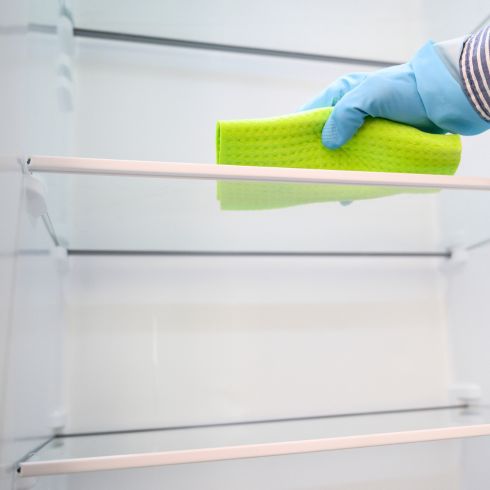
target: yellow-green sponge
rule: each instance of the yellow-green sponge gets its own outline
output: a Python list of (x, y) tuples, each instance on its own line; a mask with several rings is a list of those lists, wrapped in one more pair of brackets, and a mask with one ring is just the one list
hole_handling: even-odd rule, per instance
[(427, 133), (406, 125), (378, 118), (367, 118), (364, 124), (355, 136), (344, 146), (335, 150), (329, 150), (322, 145), (321, 138), (322, 129), (332, 110), (330, 107), (273, 118), (231, 121), (219, 121), (217, 125), (216, 140), (218, 164), (223, 164), (344, 170), (439, 174), (454, 174), (460, 161), (461, 149), (460, 137), (456, 135), (436, 135)]
[[(435, 135), (426, 133), (412, 127), (386, 120), (369, 118), (351, 141), (338, 150), (328, 150), (321, 143), (322, 128), (333, 108), (324, 108), (275, 118), (237, 121), (218, 121), (216, 134), (217, 160), (219, 164), (225, 164), (368, 171), (446, 174), (454, 174), (460, 161), (461, 144), (459, 135)], [(279, 208), (303, 204), (336, 201), (348, 201), (385, 197), (401, 193), (432, 193), (435, 189), (404, 189), (391, 187), (315, 184), (225, 181), (217, 183), (217, 195), (222, 210), (261, 210)]]

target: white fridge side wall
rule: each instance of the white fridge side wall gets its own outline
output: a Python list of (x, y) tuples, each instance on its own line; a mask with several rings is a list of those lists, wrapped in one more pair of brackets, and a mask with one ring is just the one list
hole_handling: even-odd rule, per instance
[(9, 371), (8, 360), (10, 341), (12, 333), (12, 314), (15, 268), (18, 245), (19, 212), (21, 193), (21, 174), (17, 159), (22, 153), (25, 142), (25, 132), (22, 126), (23, 98), (25, 94), (22, 83), (25, 79), (26, 59), (25, 31), (27, 19), (25, 9), (25, 2), (18, 2), (12, 7), (8, 1), (0, 2), (0, 20), (2, 32), (0, 39), (0, 59), (3, 74), (0, 78), (0, 99), (2, 108), (2, 116), (0, 120), (0, 146), (1, 150), (0, 161), (0, 220), (2, 227), (0, 238), (0, 445), (0, 487), (9, 489), (12, 479), (12, 465), (15, 460), (16, 455), (7, 439), (6, 432), (7, 380)]
[(56, 426), (63, 421), (59, 414), (63, 409), (62, 384), (62, 350), (63, 312), (59, 264), (52, 254), (53, 243), (40, 217), (34, 219), (29, 210), (29, 202), (23, 193), (19, 223), (19, 235), (18, 246), (15, 251), (16, 256), (11, 301), (10, 334), (7, 344), (5, 391), (6, 390), (5, 412), (2, 422), (2, 433), (5, 438), (4, 450), (6, 470), (10, 476), (15, 470), (15, 462), (51, 437)]
[[(63, 136), (70, 132), (69, 117), (62, 113), (58, 104), (56, 58), (59, 54), (56, 35), (49, 45), (39, 43), (28, 32), (29, 6), (27, 1), (0, 1), (0, 61), (2, 68), (0, 95), (1, 116), (0, 135), (0, 346), (0, 488), (13, 489), (17, 461), (52, 435), (52, 426), (62, 402), (62, 303), (60, 273), (57, 261), (52, 257), (53, 241), (27, 194), (28, 177), (22, 174), (20, 162), (34, 152), (63, 153), (69, 152), (69, 140)], [(51, 488), (41, 481), (37, 488)]]
[(0, 488), (8, 488), (12, 477), (12, 470), (11, 466), (15, 460), (15, 454), (11, 450), (6, 431), (7, 380), (9, 373), (8, 359), (10, 350), (12, 331), (13, 299), (18, 238), (18, 222), (21, 187), (21, 177), (18, 165), (14, 158), (2, 154), (0, 164), (0, 192), (2, 205), (0, 207), (0, 220), (2, 227), (0, 246)]

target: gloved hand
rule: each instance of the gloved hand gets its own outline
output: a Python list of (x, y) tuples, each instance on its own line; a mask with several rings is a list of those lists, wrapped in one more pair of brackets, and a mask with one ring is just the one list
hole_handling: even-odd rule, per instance
[(341, 147), (353, 136), (362, 125), (366, 116), (379, 117), (407, 124), (431, 133), (444, 133), (448, 132), (466, 135), (478, 134), (490, 128), (490, 123), (482, 119), (470, 103), (457, 80), (451, 75), (431, 42), (421, 48), (408, 63), (387, 68), (371, 73), (353, 73), (338, 79), (313, 100), (303, 106), (300, 110), (306, 110), (329, 106), (335, 107), (322, 132), (322, 142), (327, 148), (334, 149)]

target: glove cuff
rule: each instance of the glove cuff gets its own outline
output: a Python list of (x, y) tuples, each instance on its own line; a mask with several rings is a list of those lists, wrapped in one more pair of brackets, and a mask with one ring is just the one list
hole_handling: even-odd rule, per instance
[(425, 108), (427, 115), (432, 122), (442, 129), (448, 132), (469, 135), (479, 134), (490, 128), (490, 123), (481, 118), (469, 101), (461, 86), (448, 71), (445, 65), (438, 55), (432, 42), (428, 42), (420, 49), (410, 61), (416, 81), (417, 89)]

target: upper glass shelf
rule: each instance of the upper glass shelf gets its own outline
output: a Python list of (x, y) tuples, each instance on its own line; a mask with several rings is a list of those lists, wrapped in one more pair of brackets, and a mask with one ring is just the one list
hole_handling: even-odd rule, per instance
[(490, 179), (410, 174), (390, 174), (293, 169), (106, 160), (54, 157), (32, 157), (30, 170), (43, 180), (47, 188), (48, 210), (57, 236), (72, 252), (85, 253), (294, 254), (370, 254), (447, 255), (456, 247), (474, 247), (490, 239)]
[(222, 2), (211, 0), (197, 2), (184, 6), (175, 0), (163, 2), (119, 3), (116, 10), (111, 4), (86, 0), (78, 3), (74, 13), (76, 26), (80, 29), (128, 33), (146, 36), (193, 40), (208, 43), (222, 43), (294, 51), (318, 52), (332, 55), (371, 59), (383, 58), (392, 61), (401, 61), (407, 58), (429, 38), (439, 41), (455, 38), (470, 32), (482, 22), (488, 13), (483, 7), (483, 3), (472, 0), (466, 9), (447, 6), (442, 10), (437, 2), (407, 2), (403, 0), (360, 2), (355, 4), (355, 9), (350, 2), (310, 2), (307, 9), (301, 2), (282, 2), (280, 9), (274, 0)]

